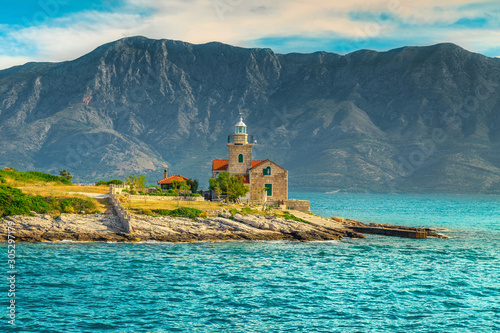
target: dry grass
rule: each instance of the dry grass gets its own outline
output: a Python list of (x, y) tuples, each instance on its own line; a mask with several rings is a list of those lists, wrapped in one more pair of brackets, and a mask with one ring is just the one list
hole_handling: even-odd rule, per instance
[(97, 201), (97, 208), (100, 212), (104, 212), (111, 208), (111, 206), (108, 199), (106, 198), (99, 198), (97, 199), (93, 199)]
[[(25, 186), (17, 187), (26, 193), (35, 193), (38, 195), (46, 196), (53, 195), (57, 196), (62, 195), (69, 195), (69, 193), (81, 192), (86, 193), (109, 194), (109, 186), (80, 186), (62, 185), (58, 185), (52, 185), (42, 186), (44, 185), (36, 186)], [(71, 196), (77, 196), (72, 194)]]
[[(136, 199), (130, 200), (130, 208), (135, 210), (142, 209), (166, 209), (171, 210), (176, 209), (179, 207), (184, 207), (195, 208), (205, 212), (207, 211), (220, 210), (221, 208), (225, 208), (229, 209), (234, 208), (240, 209), (244, 206), (238, 205), (227, 205), (222, 203), (205, 201), (174, 201), (154, 200), (149, 197), (146, 202), (144, 200)], [(125, 196), (119, 196), (120, 200), (125, 208), (129, 208), (129, 203)]]
[[(237, 204), (228, 204), (216, 202), (204, 201), (179, 201), (171, 200), (173, 201), (155, 200), (150, 197), (147, 198), (147, 201), (139, 199), (134, 199), (130, 200), (130, 206), (126, 196), (118, 196), (119, 199), (122, 203), (123, 207), (136, 211), (136, 212), (143, 209), (162, 209), (173, 210), (179, 207), (184, 207), (195, 208), (205, 212), (219, 210), (223, 208), (228, 210), (235, 209), (241, 210), (243, 208), (248, 206)], [(253, 214), (274, 215), (281, 216), (285, 214), (281, 209), (274, 209), (262, 210), (262, 205), (250, 207), (254, 212)]]
[[(63, 198), (76, 197), (84, 199), (88, 199), (88, 196), (81, 194), (77, 194), (76, 192), (88, 193), (107, 194), (109, 193), (109, 186), (104, 186), (86, 187), (80, 186), (62, 185), (58, 184), (59, 185), (36, 186), (22, 187), (17, 187), (25, 193), (31, 195), (40, 195), (46, 197), (53, 196), (51, 197)], [(98, 211), (104, 212), (111, 207), (107, 198), (98, 199), (92, 198), (96, 203)]]
[(36, 187), (43, 186), (54, 186), (71, 187), (71, 185), (61, 185), (61, 183), (57, 182), (49, 182), (35, 181), (31, 182), (25, 181), (21, 181), (15, 180), (11, 178), (5, 178), (6, 182), (4, 185), (7, 185), (13, 187), (25, 187), (38, 186)]

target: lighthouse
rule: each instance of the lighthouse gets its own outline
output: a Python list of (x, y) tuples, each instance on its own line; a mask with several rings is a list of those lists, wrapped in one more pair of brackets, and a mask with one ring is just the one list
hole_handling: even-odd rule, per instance
[(247, 174), (249, 169), (252, 167), (252, 151), (254, 143), (249, 142), (249, 136), (247, 132), (247, 127), (241, 116), (239, 122), (234, 127), (234, 134), (228, 138), (228, 170), (232, 175)]
[(239, 175), (243, 176), (243, 182), (251, 189), (246, 198), (239, 198), (243, 201), (247, 201), (251, 203), (282, 203), (288, 200), (288, 171), (269, 159), (263, 160), (252, 160), (252, 150), (256, 143), (251, 135), (248, 134), (246, 125), (241, 117), (234, 127), (234, 133), (228, 136), (228, 159), (214, 159), (212, 162), (212, 178), (217, 178), (220, 172), (227, 171), (233, 176)]

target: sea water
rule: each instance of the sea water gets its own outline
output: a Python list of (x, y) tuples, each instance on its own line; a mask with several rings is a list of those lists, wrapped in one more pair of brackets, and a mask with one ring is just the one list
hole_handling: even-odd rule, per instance
[[(368, 222), (380, 222), (422, 227), (446, 228), (450, 239), (432, 239), (420, 240), (371, 235), (364, 239), (347, 239), (340, 241), (302, 243), (298, 242), (247, 242), (176, 244), (160, 243), (122, 244), (104, 243), (17, 243), (16, 326), (8, 325), (7, 293), (8, 283), (4, 282), (3, 301), (4, 308), (0, 331), (27, 332), (491, 332), (500, 330), (500, 201), (498, 197), (324, 194), (292, 193), (291, 197), (311, 200), (312, 211), (324, 216), (344, 216)], [(1, 248), (4, 267), (8, 267), (5, 243)], [(6, 282), (6, 268), (3, 273)]]

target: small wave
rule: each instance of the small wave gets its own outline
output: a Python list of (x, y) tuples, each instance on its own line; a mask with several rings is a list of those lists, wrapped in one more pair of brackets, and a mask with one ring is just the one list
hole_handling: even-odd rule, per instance
[(342, 242), (339, 240), (322, 240), (320, 241), (309, 241), (309, 243), (327, 243), (336, 244)]

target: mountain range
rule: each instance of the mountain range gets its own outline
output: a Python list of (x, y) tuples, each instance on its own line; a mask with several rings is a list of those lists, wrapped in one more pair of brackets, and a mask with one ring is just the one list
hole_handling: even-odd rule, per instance
[(169, 172), (200, 180), (201, 188), (206, 188), (211, 172), (211, 159), (227, 157), (227, 139), (242, 113), (250, 135), (257, 141), (253, 159), (271, 159), (289, 170), (289, 190), (338, 192), (500, 194), (500, 59), (483, 56), (449, 43), (423, 47), (405, 47), (384, 52), (362, 50), (344, 55), (326, 52), (278, 54), (269, 49), (236, 47), (216, 42), (198, 45), (172, 40), (154, 40), (142, 37), (130, 37), (106, 44), (75, 60), (55, 63), (29, 63), (0, 71), (0, 166), (11, 166), (20, 170), (36, 170), (58, 174), (58, 170), (68, 169), (80, 183), (122, 177), (133, 172), (145, 174), (150, 185), (163, 177), (163, 168), (168, 167)]

